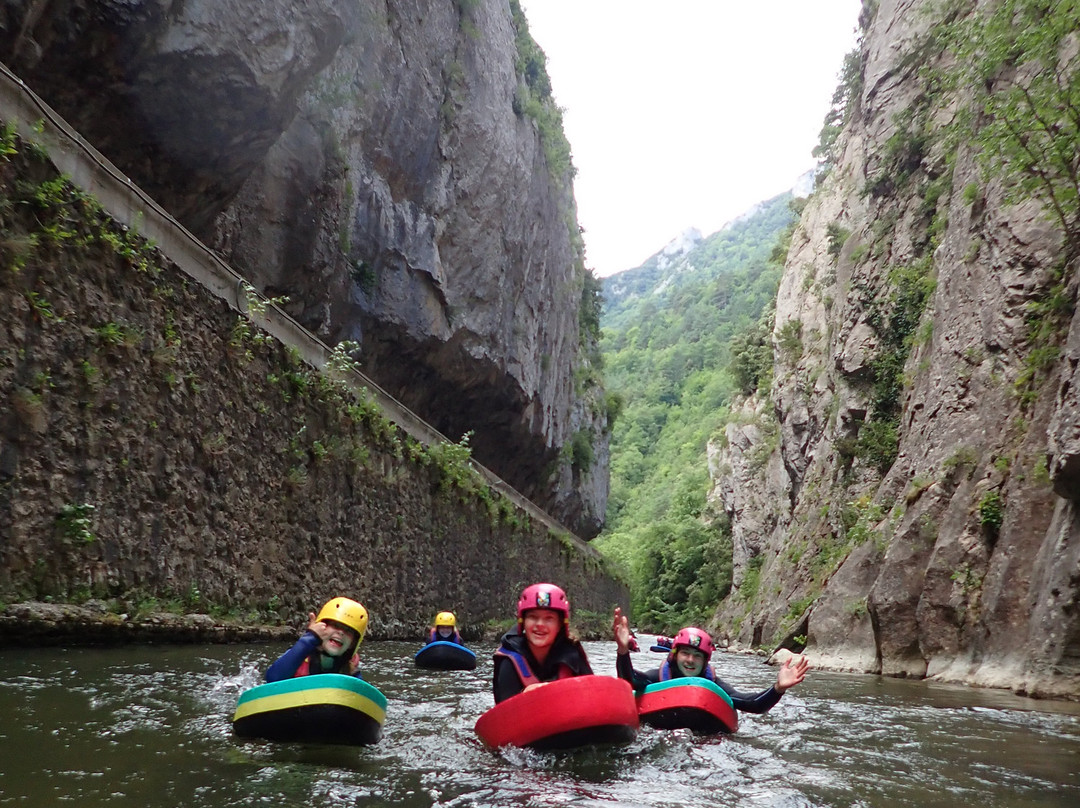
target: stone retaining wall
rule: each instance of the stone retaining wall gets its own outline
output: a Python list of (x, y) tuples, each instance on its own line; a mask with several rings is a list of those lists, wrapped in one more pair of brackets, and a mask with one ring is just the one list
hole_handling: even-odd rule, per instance
[(521, 585), (547, 579), (565, 586), (575, 607), (601, 613), (627, 601), (626, 587), (611, 576), (593, 550), (529, 517), (460, 463), (461, 447), (425, 447), (388, 422), (370, 397), (352, 395), (202, 287), (71, 185), (57, 182), (57, 171), (42, 151), (10, 137), (17, 150), (0, 161), (0, 402), (0, 600), (154, 599), (290, 621), (338, 593), (362, 600), (371, 612), (373, 636), (413, 636), (440, 609), (453, 609), (467, 625), (510, 616)]

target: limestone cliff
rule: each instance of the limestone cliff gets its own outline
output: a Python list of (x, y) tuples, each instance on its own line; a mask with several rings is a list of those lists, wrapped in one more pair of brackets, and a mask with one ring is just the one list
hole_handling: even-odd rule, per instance
[(543, 67), (517, 3), (492, 0), (362, 2), (250, 0), (226, 3), (153, 1), (84, 3), (10, 0), (0, 6), (0, 52), (4, 61), (115, 163), (261, 290), (289, 298), (288, 311), (332, 345), (346, 338), (360, 343), (358, 358), (369, 376), (455, 441), (470, 431), (474, 456), (581, 535), (598, 532), (607, 498), (607, 426), (588, 318), (595, 283), (585, 269), (571, 187), (572, 173)]
[[(710, 447), (715, 502), (734, 517), (736, 588), (717, 613), (715, 628), (737, 645), (774, 644), (802, 647), (819, 666), (1007, 687), (1042, 695), (1080, 696), (1080, 554), (1076, 375), (1080, 327), (1073, 313), (1077, 264), (1066, 219), (1048, 217), (1045, 199), (1017, 196), (1000, 174), (980, 170), (977, 141), (954, 136), (971, 101), (970, 87), (949, 85), (959, 68), (936, 38), (943, 23), (962, 25), (988, 10), (979, 3), (939, 4), (907, 0), (864, 2), (862, 45), (848, 62), (846, 122), (831, 149), (831, 170), (807, 206), (793, 238), (777, 300), (771, 408), (753, 399), (727, 429), (727, 440)], [(1057, 57), (1064, 75), (1074, 70), (1075, 35), (1066, 35)], [(1024, 84), (1022, 65), (1011, 65), (1002, 83)], [(974, 130), (994, 124), (990, 112)]]

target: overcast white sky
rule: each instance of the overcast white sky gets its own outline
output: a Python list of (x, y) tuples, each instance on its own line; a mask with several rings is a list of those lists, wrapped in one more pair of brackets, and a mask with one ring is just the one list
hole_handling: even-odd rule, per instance
[(791, 188), (799, 176), (815, 164), (811, 156), (837, 84), (843, 56), (854, 46), (859, 0), (521, 0), (532, 34), (546, 54), (556, 102), (564, 109), (564, 125), (578, 173), (575, 183), (579, 222), (585, 230), (586, 262), (600, 277), (638, 266), (677, 235), (692, 225), (708, 235), (758, 202)]

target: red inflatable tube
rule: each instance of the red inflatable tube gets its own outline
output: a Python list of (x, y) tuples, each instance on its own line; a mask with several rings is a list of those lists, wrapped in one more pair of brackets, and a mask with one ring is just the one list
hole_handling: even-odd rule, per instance
[(733, 733), (738, 729), (738, 718), (729, 696), (718, 686), (701, 676), (676, 679), (648, 686), (637, 699), (638, 709), (641, 722), (662, 729), (688, 728), (698, 734)]
[(633, 740), (639, 725), (637, 706), (629, 683), (616, 677), (590, 675), (555, 681), (505, 700), (487, 711), (476, 721), (475, 732), (488, 747), (499, 747), (507, 745), (545, 750), (570, 748), (597, 743), (625, 743)]

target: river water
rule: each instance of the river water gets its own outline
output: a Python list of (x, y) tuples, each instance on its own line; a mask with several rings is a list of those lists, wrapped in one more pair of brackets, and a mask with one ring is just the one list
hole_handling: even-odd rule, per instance
[[(701, 806), (797, 808), (801, 806), (1039, 808), (1080, 806), (1080, 705), (1022, 699), (1008, 693), (815, 671), (765, 716), (742, 714), (737, 735), (706, 738), (644, 727), (631, 745), (555, 753), (484, 749), (472, 731), (476, 718), (492, 705), (490, 649), (478, 647), (482, 662), (473, 673), (416, 670), (411, 659), (419, 644), (380, 642), (362, 647), (364, 676), (386, 694), (389, 703), (383, 740), (371, 747), (306, 746), (238, 740), (231, 735), (230, 719), (239, 693), (255, 684), (284, 646), (145, 646), (108, 649), (37, 649), (0, 651), (0, 806), (186, 808), (329, 806), (521, 806), (532, 808), (563, 806)], [(746, 691), (768, 686), (776, 672), (753, 657), (720, 654), (714, 661), (725, 680)], [(585, 644), (597, 673), (614, 672), (614, 642)], [(638, 668), (654, 667), (661, 657), (646, 652), (634, 656)]]

